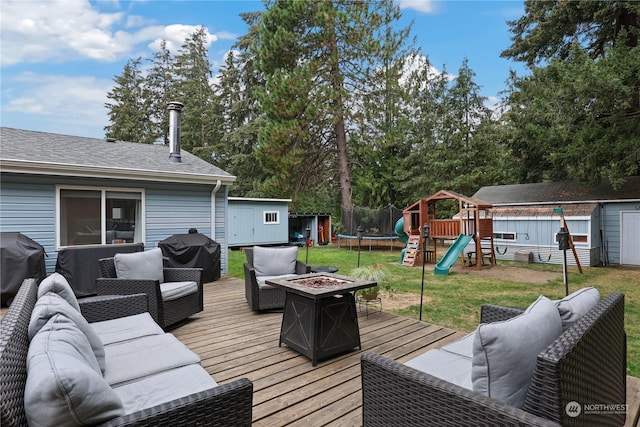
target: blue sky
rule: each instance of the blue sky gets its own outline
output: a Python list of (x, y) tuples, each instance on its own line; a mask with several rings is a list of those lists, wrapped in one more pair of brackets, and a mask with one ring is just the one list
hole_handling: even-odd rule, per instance
[[(263, 10), (262, 1), (232, 0), (136, 0), (132, 1), (104, 0), (97, 1), (75, 0), (0, 0), (0, 122), (2, 126), (64, 134), (102, 138), (107, 123), (106, 95), (113, 86), (115, 76), (121, 74), (128, 58), (150, 58), (161, 40), (167, 40), (169, 47), (178, 48), (186, 36), (198, 26), (206, 27), (210, 35), (209, 56), (215, 72), (237, 37), (246, 33), (246, 27), (238, 13)], [(511, 68), (522, 74), (525, 68), (520, 64), (499, 57), (500, 52), (510, 46), (510, 35), (506, 21), (519, 18), (524, 12), (523, 1), (510, 0), (496, 1), (471, 0), (465, 1), (397, 0), (402, 9), (404, 23), (414, 22), (413, 33), (422, 52), (439, 72), (444, 69), (454, 76), (465, 58), (476, 75), (475, 79), (490, 106), (495, 104), (504, 88)]]

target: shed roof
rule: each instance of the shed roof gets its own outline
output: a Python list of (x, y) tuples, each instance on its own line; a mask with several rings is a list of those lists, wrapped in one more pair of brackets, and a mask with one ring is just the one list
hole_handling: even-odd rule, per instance
[(528, 218), (535, 217), (557, 217), (560, 215), (553, 209), (558, 208), (562, 209), (562, 214), (566, 217), (584, 217), (591, 216), (594, 211), (597, 207), (597, 203), (572, 203), (572, 204), (542, 205), (514, 206), (502, 206), (491, 209), (492, 218), (520, 218), (524, 217)]
[(3, 172), (26, 173), (32, 174), (153, 181), (193, 183), (202, 184), (229, 184), (235, 181), (235, 176), (181, 149), (182, 163), (169, 162), (169, 150), (167, 146), (120, 141), (110, 142), (103, 139), (82, 137), (0, 127), (0, 166)]
[(600, 202), (621, 200), (628, 201), (640, 201), (640, 176), (628, 177), (620, 190), (614, 191), (609, 182), (605, 181), (595, 188), (585, 188), (574, 182), (552, 182), (489, 186), (483, 187), (475, 193), (474, 197), (490, 202), (496, 205), (519, 204), (577, 202)]

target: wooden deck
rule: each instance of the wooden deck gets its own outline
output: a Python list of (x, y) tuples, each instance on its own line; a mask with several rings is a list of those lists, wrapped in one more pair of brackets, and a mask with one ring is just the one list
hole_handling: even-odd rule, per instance
[[(244, 299), (244, 282), (238, 279), (227, 277), (205, 286), (205, 310), (171, 332), (202, 358), (202, 364), (219, 384), (243, 377), (249, 378), (254, 383), (253, 426), (362, 426), (361, 399), (360, 359), (363, 351), (373, 351), (404, 362), (431, 348), (436, 348), (465, 335), (442, 327), (384, 312), (360, 312), (359, 320), (362, 348), (322, 362), (313, 368), (310, 360), (285, 346), (277, 347), (282, 313), (253, 313)], [(626, 426), (639, 427), (636, 420), (640, 403), (640, 379), (630, 377), (627, 386), (629, 410)]]

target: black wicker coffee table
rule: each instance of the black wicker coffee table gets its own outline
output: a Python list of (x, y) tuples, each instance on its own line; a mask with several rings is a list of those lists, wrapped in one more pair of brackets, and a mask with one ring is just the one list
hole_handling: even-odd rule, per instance
[(285, 289), (286, 295), (279, 344), (285, 344), (295, 350), (311, 359), (313, 367), (319, 361), (361, 346), (355, 301), (353, 291), (374, 286), (376, 282), (357, 279), (330, 273), (315, 273), (302, 275), (280, 280), (267, 280), (267, 284)]

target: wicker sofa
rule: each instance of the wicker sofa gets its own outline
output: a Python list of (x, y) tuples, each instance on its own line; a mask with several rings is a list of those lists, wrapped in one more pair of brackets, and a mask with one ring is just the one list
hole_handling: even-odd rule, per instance
[[(165, 329), (172, 327), (199, 312), (203, 311), (203, 295), (202, 268), (163, 268), (163, 259), (161, 249), (156, 248), (143, 252), (137, 252), (129, 254), (117, 254), (113, 257), (99, 259), (101, 278), (96, 279), (97, 295), (125, 295), (139, 293), (147, 294), (149, 311), (154, 320)], [(155, 266), (124, 275), (120, 273), (118, 266), (128, 263), (135, 267), (146, 264)], [(192, 285), (191, 290), (181, 295), (174, 293), (182, 288), (187, 288)], [(169, 297), (166, 291), (175, 292)], [(151, 271), (150, 275), (145, 271)]]
[[(403, 364), (381, 355), (369, 352), (362, 355), (363, 426), (477, 426), (481, 425), (502, 426), (619, 426), (624, 424), (626, 411), (626, 337), (624, 329), (624, 295), (614, 292), (598, 302), (569, 326), (541, 352), (533, 354), (533, 372), (526, 388), (522, 407), (516, 407), (477, 391), (442, 378), (456, 376), (455, 369), (449, 366), (449, 373), (434, 374), (435, 367), (427, 368), (431, 374), (412, 366), (412, 360)], [(481, 311), (481, 325), (496, 325), (517, 319), (524, 310), (484, 304)], [(469, 335), (460, 341), (438, 351), (469, 349)]]
[[(1, 323), (0, 358), (1, 425), (5, 427), (33, 425), (85, 425), (121, 426), (166, 425), (251, 426), (253, 384), (247, 379), (241, 379), (219, 386), (200, 365), (198, 357), (172, 335), (163, 331), (147, 313), (147, 297), (143, 294), (87, 298), (78, 300), (81, 313), (59, 291), (43, 293), (47, 285), (39, 287), (34, 279), (26, 279)], [(163, 364), (179, 355), (188, 359), (186, 364), (179, 362), (173, 367)], [(104, 350), (98, 351), (99, 346), (83, 328), (89, 328), (98, 336)], [(47, 346), (41, 346), (43, 338)], [(44, 323), (39, 329), (34, 326)]]
[(296, 259), (298, 252), (298, 246), (278, 247), (264, 247), (256, 246), (252, 248), (244, 248), (247, 260), (244, 266), (245, 288), (245, 297), (252, 310), (257, 311), (283, 309), (285, 300), (285, 293), (283, 289), (270, 286), (265, 283), (269, 279), (290, 277), (297, 274), (305, 274), (310, 272), (310, 266)]

